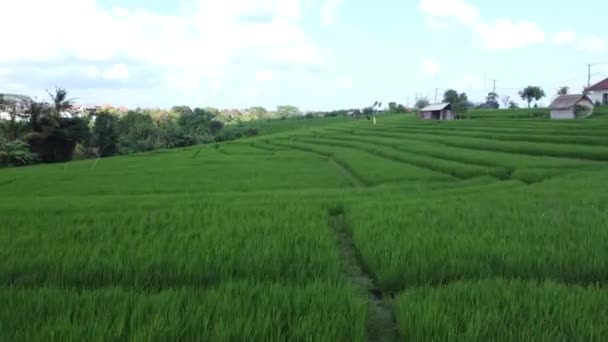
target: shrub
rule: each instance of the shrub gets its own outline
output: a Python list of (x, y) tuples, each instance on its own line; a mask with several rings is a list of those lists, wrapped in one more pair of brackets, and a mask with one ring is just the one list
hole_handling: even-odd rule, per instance
[(23, 166), (33, 164), (37, 159), (36, 155), (31, 152), (29, 146), (26, 142), (19, 140), (9, 141), (0, 139), (0, 167), (4, 167)]

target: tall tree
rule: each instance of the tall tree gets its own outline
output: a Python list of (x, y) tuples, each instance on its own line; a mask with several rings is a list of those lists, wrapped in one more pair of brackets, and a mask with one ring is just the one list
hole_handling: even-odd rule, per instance
[(119, 140), (118, 125), (119, 119), (118, 117), (107, 112), (102, 111), (96, 115), (92, 135), (93, 145), (98, 148), (98, 156), (105, 157), (114, 155), (118, 153), (118, 144)]
[(527, 102), (528, 106), (528, 108), (531, 108), (531, 105), (532, 101), (537, 101), (545, 97), (545, 93), (543, 89), (537, 86), (529, 86), (518, 92), (519, 93), (520, 97)]
[(298, 107), (289, 105), (285, 105), (281, 106), (278, 106), (276, 110), (277, 116), (284, 119), (297, 117), (301, 115), (301, 113)]
[(68, 110), (72, 108), (75, 99), (69, 99), (67, 90), (57, 87), (54, 93), (47, 91), (47, 92), (51, 99), (56, 115), (60, 115), (63, 112)]
[(389, 108), (389, 112), (394, 113), (398, 111), (398, 104), (395, 102), (389, 102), (388, 106)]
[(119, 134), (119, 146), (121, 153), (127, 153), (147, 151), (154, 149), (157, 143), (158, 131), (151, 117), (147, 115), (133, 111), (129, 111), (125, 116), (120, 119), (117, 125), (117, 129)]
[(427, 97), (421, 97), (416, 101), (415, 108), (419, 110), (429, 105), (430, 103), (430, 102)]
[(453, 89), (449, 89), (444, 93), (443, 102), (445, 103), (449, 103), (452, 105), (452, 109), (455, 113), (460, 114), (464, 114), (467, 110), (469, 105), (468, 96), (464, 93), (459, 93)]
[(498, 94), (494, 92), (491, 92), (487, 95), (486, 100), (486, 107), (491, 108), (498, 109), (500, 106), (498, 100)]

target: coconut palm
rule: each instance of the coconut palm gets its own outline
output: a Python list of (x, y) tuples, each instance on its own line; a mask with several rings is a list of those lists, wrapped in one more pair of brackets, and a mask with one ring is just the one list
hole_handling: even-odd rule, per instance
[(51, 99), (56, 115), (57, 115), (72, 108), (75, 99), (68, 99), (68, 94), (67, 90), (57, 87), (54, 94), (47, 90), (47, 92)]

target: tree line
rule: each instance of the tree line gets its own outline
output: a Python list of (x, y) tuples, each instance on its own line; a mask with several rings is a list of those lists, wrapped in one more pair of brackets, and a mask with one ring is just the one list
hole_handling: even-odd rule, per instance
[[(466, 93), (460, 93), (452, 88), (444, 92), (442, 103), (451, 103), (454, 112), (461, 114), (465, 114), (468, 109), (499, 109), (502, 103), (504, 108), (513, 109), (519, 108), (519, 105), (507, 95), (501, 97), (495, 92), (488, 93), (484, 102), (476, 104), (469, 100)], [(518, 92), (519, 97), (526, 102), (530, 109), (532, 102), (540, 100), (547, 96), (541, 87), (535, 86), (529, 86)], [(415, 104), (415, 108), (419, 110), (431, 104), (427, 97), (420, 97)], [(560, 87), (557, 91), (557, 95), (568, 95), (569, 87)]]
[[(100, 158), (167, 148), (176, 148), (208, 143), (221, 142), (259, 135), (259, 129), (248, 124), (255, 120), (283, 120), (346, 116), (356, 118), (366, 117), (370, 119), (380, 111), (381, 103), (377, 102), (373, 106), (360, 109), (348, 109), (302, 113), (298, 107), (288, 105), (280, 106), (271, 112), (263, 107), (253, 107), (242, 110), (233, 109), (221, 110), (212, 107), (200, 108), (192, 108), (188, 106), (174, 106), (170, 110), (138, 108), (124, 112), (114, 108), (98, 109), (88, 111), (83, 115), (72, 115), (74, 108), (74, 99), (70, 99), (65, 89), (57, 88), (53, 93), (49, 92), (49, 101), (36, 101), (26, 97), (5, 97), (0, 94), (0, 112), (7, 112), (10, 118), (0, 121), (0, 167), (21, 166), (37, 163), (52, 163), (69, 161), (75, 159)], [(408, 111), (403, 105), (391, 102), (388, 110), (397, 113)]]
[(142, 109), (130, 110), (124, 113), (112, 108), (91, 111), (83, 115), (70, 115), (74, 107), (74, 99), (69, 99), (66, 89), (58, 88), (52, 93), (49, 92), (49, 101), (36, 101), (29, 98), (0, 95), (0, 112), (8, 113), (8, 117), (0, 121), (0, 167), (21, 166), (36, 163), (47, 163), (62, 162), (78, 159), (94, 158), (149, 151), (157, 149), (183, 147), (206, 143), (219, 142), (258, 135), (258, 129), (247, 125), (247, 121), (255, 119), (269, 119), (273, 117), (288, 119), (299, 115), (299, 108), (291, 106), (281, 106), (274, 112), (270, 113), (261, 107), (254, 107), (244, 112), (233, 110), (222, 111), (211, 108), (191, 108), (187, 106), (175, 106), (169, 110), (151, 109)]

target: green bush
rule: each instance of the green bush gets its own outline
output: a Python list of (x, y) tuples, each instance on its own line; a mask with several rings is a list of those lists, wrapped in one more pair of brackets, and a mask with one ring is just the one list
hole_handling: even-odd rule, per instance
[(4, 167), (23, 166), (33, 164), (37, 159), (36, 155), (31, 152), (28, 144), (20, 140), (9, 141), (0, 139), (0, 167)]

